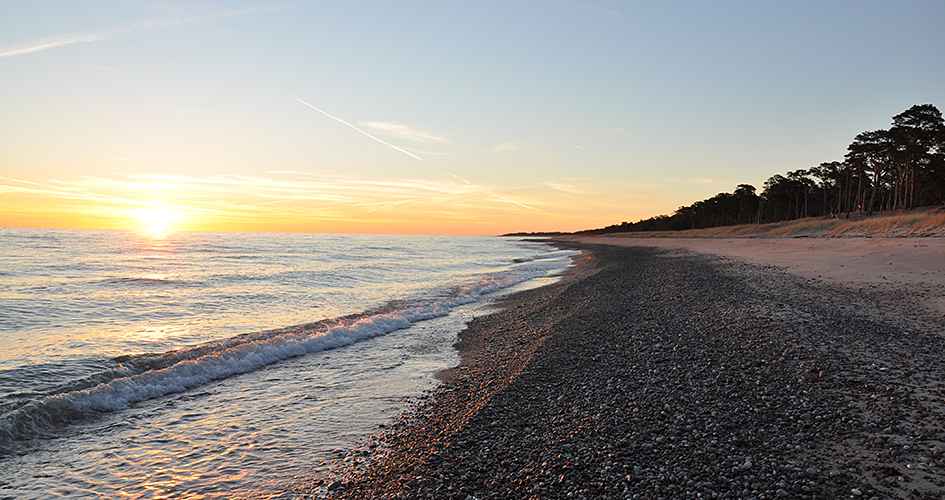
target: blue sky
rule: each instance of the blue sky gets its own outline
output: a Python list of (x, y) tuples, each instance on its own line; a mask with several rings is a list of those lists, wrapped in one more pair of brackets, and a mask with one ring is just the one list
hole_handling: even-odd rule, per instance
[(180, 228), (209, 229), (488, 234), (517, 230), (577, 230), (660, 215), (747, 182), (759, 188), (770, 175), (841, 159), (849, 142), (860, 131), (888, 127), (892, 116), (917, 103), (945, 106), (945, 2), (571, 2), (567, 1), (479, 2), (220, 2), (4, 1), (0, 10), (0, 225), (132, 227), (141, 210), (161, 211)]

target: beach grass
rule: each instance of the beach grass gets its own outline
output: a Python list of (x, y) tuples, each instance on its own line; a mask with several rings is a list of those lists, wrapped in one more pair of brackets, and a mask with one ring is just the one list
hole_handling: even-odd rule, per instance
[(814, 217), (782, 222), (762, 224), (751, 224), (679, 231), (659, 231), (616, 233), (605, 235), (610, 237), (651, 238), (657, 237), (666, 238), (765, 238), (788, 237), (821, 237), (844, 236), (877, 237), (945, 236), (945, 207), (934, 207), (910, 211), (878, 213), (868, 217), (862, 214), (851, 214), (849, 218), (835, 218)]

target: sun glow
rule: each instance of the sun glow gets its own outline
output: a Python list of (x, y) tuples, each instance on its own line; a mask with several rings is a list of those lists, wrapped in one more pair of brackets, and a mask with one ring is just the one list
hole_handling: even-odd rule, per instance
[(176, 214), (171, 211), (160, 209), (142, 209), (137, 212), (138, 217), (142, 224), (142, 231), (150, 235), (160, 236), (164, 234), (169, 230), (170, 226), (176, 219)]

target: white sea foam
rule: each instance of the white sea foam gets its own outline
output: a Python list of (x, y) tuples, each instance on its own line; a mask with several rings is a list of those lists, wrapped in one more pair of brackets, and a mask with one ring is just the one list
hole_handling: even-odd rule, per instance
[(451, 298), (423, 303), (381, 312), (371, 312), (339, 319), (240, 336), (182, 351), (174, 351), (159, 355), (130, 356), (122, 359), (124, 364), (142, 371), (80, 390), (45, 397), (0, 417), (0, 443), (33, 438), (55, 427), (95, 413), (124, 409), (132, 404), (187, 390), (212, 381), (251, 371), (289, 358), (340, 347), (409, 327), (419, 321), (447, 315), (452, 308), (479, 300), (483, 295), (512, 286), (532, 278), (547, 275), (547, 270), (558, 266), (534, 267), (524, 273), (490, 276), (457, 288)]
[(480, 301), (484, 294), (547, 284), (550, 271), (566, 268), (575, 252), (554, 250), (540, 242), (503, 238), (244, 233), (176, 233), (158, 241), (123, 231), (0, 229), (7, 265), (0, 274), (0, 380), (0, 469), (8, 492), (78, 491), (93, 496), (177, 496), (198, 490), (206, 498), (265, 497), (311, 483), (323, 473), (311, 465), (331, 460), (359, 437), (370, 433), (403, 407), (401, 401), (431, 387), (430, 374), (458, 361), (450, 347), (466, 320), (492, 310)]

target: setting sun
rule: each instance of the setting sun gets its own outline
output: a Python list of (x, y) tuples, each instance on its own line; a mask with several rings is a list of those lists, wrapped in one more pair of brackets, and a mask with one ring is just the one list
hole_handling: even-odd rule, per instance
[(137, 212), (138, 217), (142, 224), (142, 230), (150, 234), (157, 235), (164, 234), (169, 228), (170, 224), (174, 222), (176, 214), (171, 211), (160, 209), (142, 209)]

